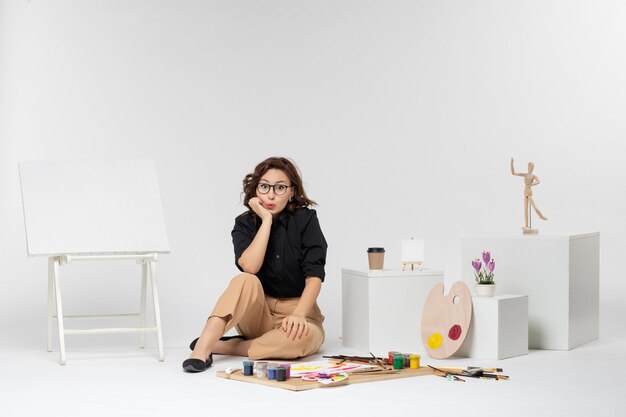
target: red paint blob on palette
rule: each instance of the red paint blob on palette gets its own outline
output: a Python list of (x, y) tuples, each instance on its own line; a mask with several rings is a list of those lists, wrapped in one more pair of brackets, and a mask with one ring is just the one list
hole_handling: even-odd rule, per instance
[(457, 324), (456, 324), (452, 326), (449, 331), (448, 336), (451, 340), (458, 340), (461, 335), (462, 331), (461, 327)]

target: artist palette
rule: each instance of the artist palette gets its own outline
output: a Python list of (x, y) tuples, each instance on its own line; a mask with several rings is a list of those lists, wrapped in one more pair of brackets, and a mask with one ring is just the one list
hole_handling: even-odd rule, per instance
[(421, 327), (421, 336), (425, 349), (431, 357), (438, 359), (448, 358), (456, 353), (463, 343), (469, 329), (472, 312), (472, 301), (469, 289), (463, 282), (457, 281), (452, 286), (448, 295), (444, 295), (444, 286), (441, 282), (434, 286), (427, 297), (423, 309)]

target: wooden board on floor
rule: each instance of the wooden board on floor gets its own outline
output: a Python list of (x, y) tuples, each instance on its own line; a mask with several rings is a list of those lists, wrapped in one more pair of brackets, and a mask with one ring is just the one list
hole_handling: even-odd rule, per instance
[[(304, 381), (299, 378), (293, 378), (287, 381), (281, 382), (264, 378), (259, 378), (255, 376), (244, 376), (241, 371), (237, 371), (229, 375), (223, 371), (217, 371), (216, 376), (223, 378), (252, 383), (295, 391), (301, 391), (324, 387), (332, 388), (332, 386), (327, 386), (314, 381)], [(373, 373), (351, 374), (344, 385), (378, 381), (391, 380), (402, 378), (433, 375), (434, 371), (430, 368), (426, 367), (422, 367), (417, 369), (407, 369), (399, 370), (393, 373), (379, 374), (381, 373)]]

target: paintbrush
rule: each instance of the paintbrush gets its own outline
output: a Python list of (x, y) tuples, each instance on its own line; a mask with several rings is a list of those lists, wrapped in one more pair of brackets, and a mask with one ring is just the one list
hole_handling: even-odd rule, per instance
[(366, 376), (385, 374), (396, 374), (400, 372), (398, 370), (388, 369), (354, 369), (356, 370), (351, 370), (347, 371), (347, 373), (352, 374), (356, 374)]
[(357, 356), (347, 355), (343, 355), (339, 354), (341, 355), (326, 355), (321, 357), (326, 358), (341, 359), (345, 359), (347, 358), (363, 360), (369, 360), (373, 358), (369, 356)]
[(434, 367), (430, 365), (428, 365), (430, 368), (443, 374), (444, 375), (438, 375), (436, 374), (434, 375), (439, 376), (447, 378), (447, 379), (452, 381), (452, 380), (456, 381), (465, 382), (465, 380), (452, 373), (446, 372), (440, 369)]
[(505, 380), (509, 380), (509, 376), (505, 375), (499, 375), (484, 373), (479, 377), (482, 379), (486, 379)]
[(484, 371), (481, 369), (472, 369), (454, 368), (450, 368), (446, 367), (444, 368), (438, 368), (440, 369), (444, 372), (453, 374), (458, 375), (460, 375), (472, 377), (478, 377), (483, 375)]
[(456, 368), (440, 368), (441, 371), (446, 373), (468, 377), (477, 378), (489, 379), (504, 380), (508, 380), (510, 376), (504, 375), (498, 375), (487, 373), (481, 368), (466, 369)]
[(355, 356), (342, 355), (322, 356), (324, 358), (330, 359), (336, 361), (342, 362), (346, 362), (363, 363), (383, 367), (381, 368), (386, 368), (387, 366), (385, 359), (377, 357), (370, 352), (371, 357)]
[(488, 368), (476, 367), (468, 366), (467, 369), (468, 370), (480, 369), (481, 370), (484, 372), (489, 372), (494, 373), (503, 372), (503, 369), (501, 368)]
[(491, 368), (473, 367), (469, 366), (466, 368), (451, 367), (439, 368), (442, 369), (446, 369), (450, 371), (460, 372), (464, 371), (469, 372), (475, 372), (479, 371), (492, 373), (499, 372), (503, 372), (503, 368)]
[(325, 358), (342, 361), (359, 362), (365, 363), (369, 363), (374, 360), (375, 361), (382, 361), (382, 358), (378, 358), (373, 355), (370, 357), (357, 356), (341, 355), (333, 355), (331, 356), (323, 356), (321, 357)]

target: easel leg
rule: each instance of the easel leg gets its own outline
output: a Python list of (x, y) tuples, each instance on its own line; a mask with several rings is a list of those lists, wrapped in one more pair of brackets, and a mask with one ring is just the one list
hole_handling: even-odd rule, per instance
[(61, 291), (60, 287), (59, 264), (59, 258), (54, 258), (53, 263), (53, 279), (52, 279), (55, 292), (56, 305), (57, 321), (59, 337), (60, 357), (60, 364), (65, 366), (66, 360), (65, 348), (64, 333), (64, 326), (62, 306)]
[(53, 281), (54, 267), (54, 261), (53, 257), (49, 257), (48, 260), (48, 320), (47, 343), (47, 351), (50, 352), (52, 351), (52, 337), (54, 313), (55, 306), (54, 293), (54, 285)]
[(151, 279), (151, 284), (153, 295), (153, 303), (155, 318), (155, 322), (157, 330), (157, 341), (159, 353), (159, 361), (164, 361), (163, 343), (162, 336), (159, 302), (158, 297), (155, 262), (151, 261), (148, 266), (149, 270), (149, 274)]
[[(140, 327), (144, 328), (146, 321), (146, 306), (147, 284), (147, 264), (142, 262), (141, 267), (141, 283), (140, 306)], [(139, 347), (143, 349), (145, 346), (145, 333), (140, 331)]]

